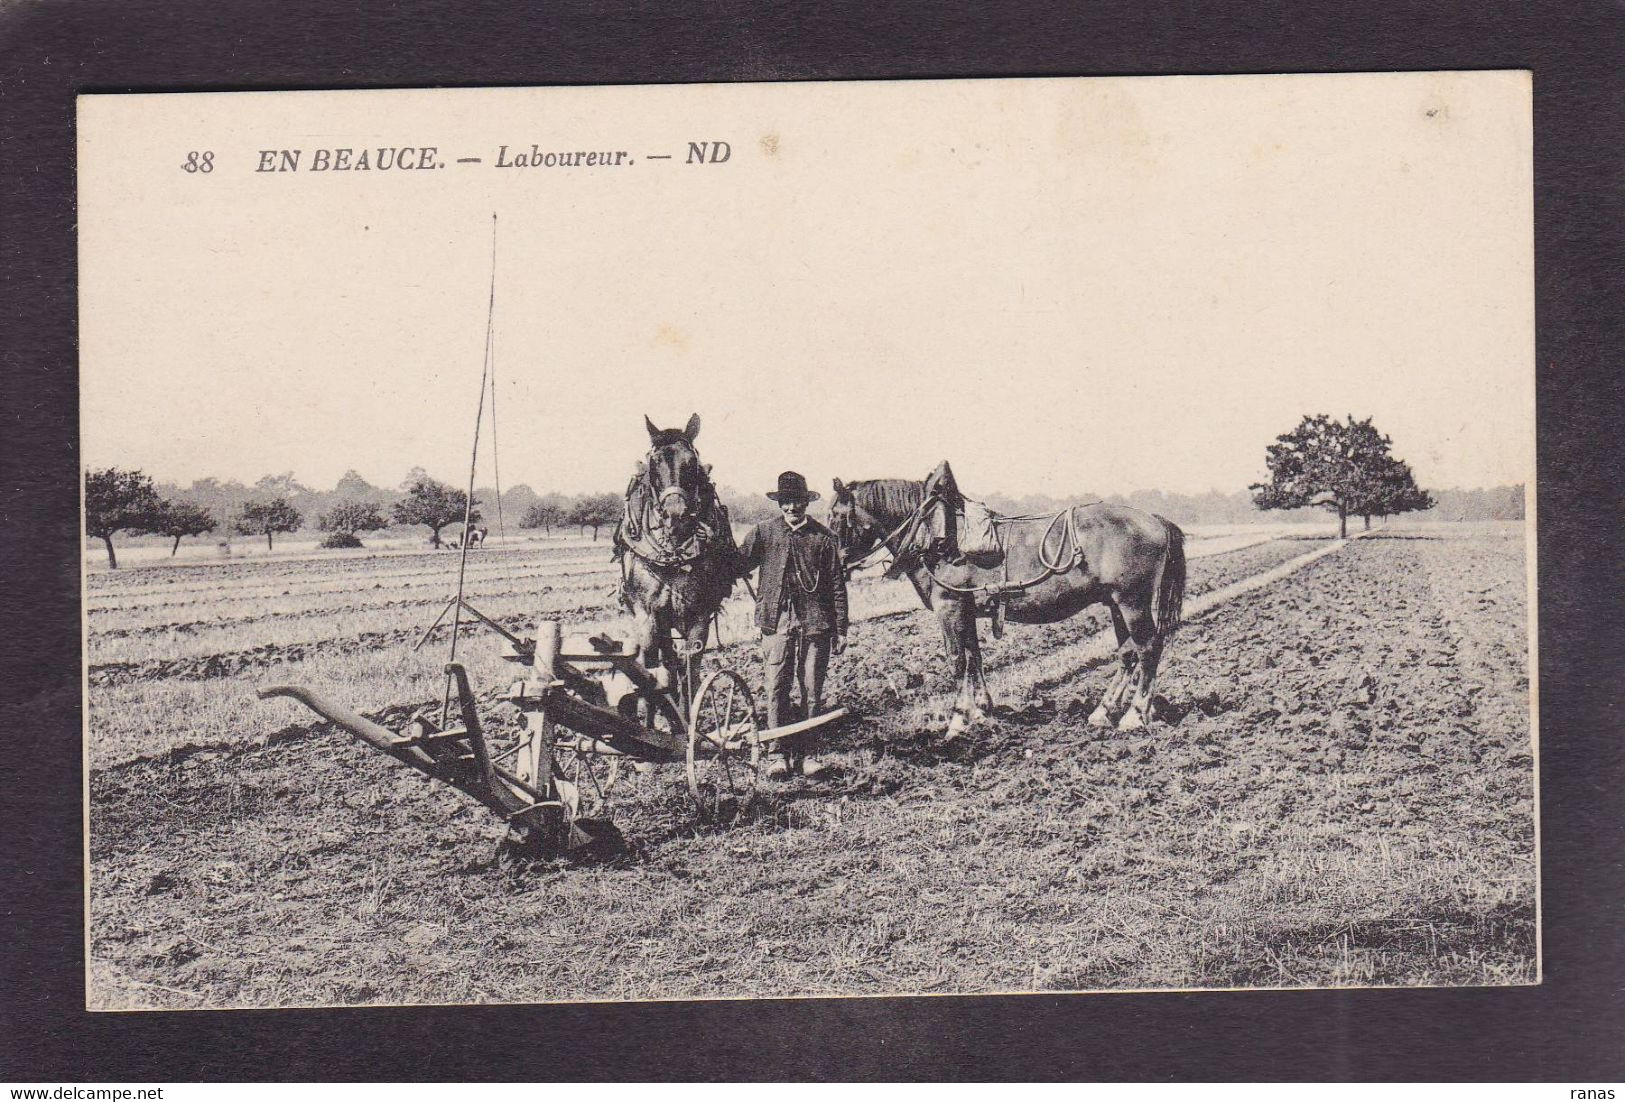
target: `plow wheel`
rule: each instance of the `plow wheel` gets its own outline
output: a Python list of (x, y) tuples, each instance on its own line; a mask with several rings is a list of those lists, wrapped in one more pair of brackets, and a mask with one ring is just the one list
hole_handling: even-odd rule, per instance
[(690, 714), (687, 749), (687, 776), (690, 790), (702, 813), (718, 813), (740, 805), (755, 789), (761, 753), (752, 697), (742, 677), (724, 668), (707, 675), (696, 692)]
[(553, 757), (556, 772), (559, 777), (575, 786), (580, 801), (575, 813), (581, 817), (597, 817), (606, 811), (618, 786), (624, 784), (623, 765), (621, 755), (599, 754), (563, 746), (554, 746)]

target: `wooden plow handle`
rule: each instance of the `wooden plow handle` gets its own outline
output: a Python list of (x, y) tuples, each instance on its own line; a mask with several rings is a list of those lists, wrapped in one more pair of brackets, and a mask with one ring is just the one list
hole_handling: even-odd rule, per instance
[(376, 749), (408, 764), (422, 768), (434, 761), (426, 752), (411, 744), (409, 740), (312, 690), (296, 685), (271, 685), (256, 690), (260, 700), (281, 697), (292, 699)]
[(387, 755), (469, 795), (509, 821), (557, 804), (539, 791), (491, 762), (465, 673), (460, 664), (451, 664), (447, 670), (457, 680), (465, 726), (462, 731), (436, 732), (447, 737), (439, 744), (450, 747), (465, 740), (474, 760), (472, 770), (455, 758), (432, 753), (426, 740), (398, 734), (304, 686), (272, 685), (257, 690), (259, 698), (285, 697), (297, 701), (326, 720)]

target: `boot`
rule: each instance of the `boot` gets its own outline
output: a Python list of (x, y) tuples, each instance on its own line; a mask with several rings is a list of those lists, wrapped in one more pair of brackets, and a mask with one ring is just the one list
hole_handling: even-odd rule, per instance
[(802, 777), (809, 779), (816, 779), (827, 773), (830, 768), (828, 764), (816, 758), (810, 756), (802, 758), (799, 762), (799, 772)]

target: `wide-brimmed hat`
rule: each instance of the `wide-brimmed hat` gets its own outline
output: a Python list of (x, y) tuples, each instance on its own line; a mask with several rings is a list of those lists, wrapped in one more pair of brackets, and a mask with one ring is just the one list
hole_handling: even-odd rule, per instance
[(766, 493), (767, 497), (777, 502), (798, 501), (809, 502), (818, 500), (821, 495), (808, 489), (806, 479), (799, 473), (792, 471), (785, 471), (779, 475), (777, 491)]

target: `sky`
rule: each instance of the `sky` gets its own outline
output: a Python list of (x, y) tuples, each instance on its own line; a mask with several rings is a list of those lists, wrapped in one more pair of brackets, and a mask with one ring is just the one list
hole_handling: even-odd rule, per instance
[[(919, 477), (948, 457), (966, 488), (982, 493), (1234, 492), (1263, 477), (1265, 447), (1306, 413), (1373, 416), (1426, 487), (1477, 487), (1534, 477), (1532, 180), (1529, 80), (1522, 72), (1147, 78), (81, 97), (80, 105), (81, 433), (86, 465), (139, 467), (164, 482), (293, 472), (304, 484), (329, 489), (347, 469), (392, 487), (415, 465), (456, 484), (467, 479), (491, 307), (497, 455), (486, 405), (478, 480), (568, 492), (619, 489), (648, 444), (642, 418), (673, 428), (700, 413), (699, 449), (723, 485), (767, 490), (787, 467), (827, 490), (830, 478)], [(436, 169), (310, 172), (317, 149), (434, 146)], [(535, 143), (542, 150), (621, 152), (621, 165), (553, 168), (508, 165)], [(265, 149), (301, 149), (300, 172), (255, 172)], [(688, 142), (720, 142), (728, 156), (690, 163)], [(186, 173), (186, 155), (207, 150), (212, 171)]]

